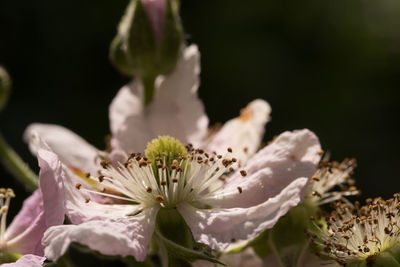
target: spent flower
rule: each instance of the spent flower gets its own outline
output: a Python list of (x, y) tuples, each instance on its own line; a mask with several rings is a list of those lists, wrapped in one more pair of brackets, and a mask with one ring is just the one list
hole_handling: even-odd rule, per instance
[(384, 200), (382, 198), (366, 199), (366, 205), (359, 207), (359, 202), (354, 205), (341, 202), (335, 203), (335, 209), (330, 215), (325, 217), (326, 226), (315, 223), (317, 230), (309, 232), (309, 236), (314, 244), (321, 248), (320, 254), (325, 255), (335, 260), (339, 263), (348, 266), (399, 266), (400, 262), (400, 228), (398, 224), (400, 220), (400, 194), (395, 194), (392, 199)]

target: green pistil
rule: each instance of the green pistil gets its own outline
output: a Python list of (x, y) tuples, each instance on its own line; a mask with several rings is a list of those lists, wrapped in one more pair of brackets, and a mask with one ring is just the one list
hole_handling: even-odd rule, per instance
[(174, 159), (178, 159), (179, 157), (186, 156), (188, 152), (183, 144), (179, 140), (174, 138), (170, 136), (160, 136), (148, 143), (145, 151), (145, 155), (151, 162), (155, 162), (161, 159), (162, 163), (165, 159), (165, 164), (170, 165)]

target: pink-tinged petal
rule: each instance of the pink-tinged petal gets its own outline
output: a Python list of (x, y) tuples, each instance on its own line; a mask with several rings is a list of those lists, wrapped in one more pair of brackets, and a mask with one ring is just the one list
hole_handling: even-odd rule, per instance
[(63, 182), (64, 176), (61, 163), (56, 154), (52, 152), (46, 150), (40, 149), (37, 154), (40, 168), (39, 179), (39, 186), (42, 193), (43, 204), (44, 210), (43, 209), (46, 222), (46, 227), (62, 224), (64, 222), (65, 212), (66, 214), (65, 205), (65, 192)]
[[(40, 241), (46, 229), (47, 230), (45, 216), (42, 210), (39, 215), (32, 220), (29, 225), (25, 230), (14, 237), (7, 240), (6, 243), (6, 250), (21, 254), (33, 254), (41, 256), (43, 255), (43, 248), (41, 245)], [(43, 203), (38, 203), (41, 209), (43, 209)]]
[(10, 240), (14, 238), (24, 232), (32, 223), (36, 218), (40, 216), (43, 211), (43, 207), (42, 194), (39, 189), (34, 192), (34, 193), (25, 200), (21, 209), (17, 215), (14, 218), (11, 224), (7, 228), (5, 235), (5, 240)]
[(165, 18), (166, 0), (143, 0), (142, 3), (146, 13), (150, 20), (157, 41), (159, 44), (162, 40), (162, 36), (164, 28), (165, 20)]
[(161, 76), (156, 79), (156, 94), (152, 103), (148, 107), (143, 107), (143, 87), (140, 81), (136, 80), (128, 87), (122, 88), (110, 106), (110, 112), (111, 130), (113, 134), (112, 147), (125, 150), (128, 154), (134, 151), (143, 151), (148, 142), (160, 135), (171, 135), (185, 143), (191, 143), (195, 145), (200, 145), (203, 141), (207, 134), (208, 120), (202, 103), (197, 96), (197, 91), (199, 84), (200, 62), (200, 58), (198, 50), (196, 46), (192, 45), (185, 49), (181, 58), (177, 64), (175, 71), (167, 76)]
[[(291, 132), (285, 132), (276, 138), (275, 141), (258, 152), (247, 164), (244, 168), (248, 176), (242, 177), (239, 170), (227, 179), (225, 186), (221, 189), (210, 193), (202, 198), (202, 201), (214, 207), (222, 207), (226, 208), (237, 207), (250, 207), (262, 203), (278, 194), (294, 180), (304, 177), (308, 179), (315, 173), (320, 157), (321, 148), (318, 138), (310, 131), (305, 129)], [(238, 188), (239, 186), (242, 192), (240, 194)]]
[(61, 126), (56, 125), (33, 123), (25, 130), (24, 137), (25, 141), (29, 143), (30, 149), (35, 155), (40, 147), (37, 139), (38, 137), (44, 141), (59, 158), (64, 164), (71, 168), (77, 168), (85, 172), (94, 172), (98, 169), (98, 165), (95, 162), (101, 152), (87, 142), (82, 138), (71, 131)]
[(41, 267), (43, 264), (46, 258), (30, 254), (28, 254), (23, 256), (15, 262), (13, 263), (1, 264), (0, 266), (3, 267)]
[(235, 208), (225, 209), (221, 208), (203, 209), (198, 209), (186, 203), (179, 204), (177, 208), (190, 228), (196, 241), (202, 243), (209, 245), (211, 248), (220, 250), (225, 248), (234, 240), (239, 241), (252, 239), (265, 230), (273, 227), (277, 221), (293, 207), (299, 204), (302, 199), (303, 190), (309, 180), (306, 178), (298, 178), (281, 191), (279, 194), (256, 206), (248, 208)]
[(61, 163), (55, 154), (46, 150), (40, 149), (37, 154), (40, 168), (39, 181), (39, 190), (35, 191), (33, 195), (26, 200), (20, 212), (15, 218), (6, 232), (6, 242), (7, 250), (23, 254), (32, 253), (38, 255), (43, 255), (43, 248), (40, 241), (46, 229), (52, 226), (62, 224), (64, 220), (65, 213), (64, 200), (64, 194), (62, 180), (62, 170)]
[(207, 147), (207, 150), (211, 151), (215, 151), (220, 154), (225, 153), (227, 148), (230, 147), (233, 149), (233, 154), (239, 161), (242, 165), (246, 163), (246, 161), (256, 153), (261, 143), (264, 133), (265, 124), (269, 121), (271, 109), (269, 105), (265, 100), (257, 99), (248, 104), (244, 109), (242, 109), (239, 117), (232, 119), (225, 123), (221, 129), (212, 137), (211, 141)]
[(141, 213), (135, 216), (101, 220), (90, 221), (77, 225), (67, 225), (51, 227), (46, 232), (42, 241), (45, 248), (45, 253), (46, 257), (52, 260), (56, 260), (66, 252), (71, 242), (77, 242), (84, 245), (105, 255), (115, 255), (126, 256), (133, 255), (139, 261), (143, 261), (146, 257), (149, 245), (154, 230), (155, 218), (159, 207), (152, 207), (145, 210)]

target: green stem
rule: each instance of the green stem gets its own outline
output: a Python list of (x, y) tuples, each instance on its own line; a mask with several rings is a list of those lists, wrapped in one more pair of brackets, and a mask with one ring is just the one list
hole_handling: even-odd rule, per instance
[(0, 132), (0, 160), (8, 171), (13, 175), (24, 185), (27, 190), (32, 191), (38, 188), (38, 178), (32, 170), (28, 166), (19, 156), (7, 143), (2, 134)]
[(144, 102), (145, 106), (148, 106), (152, 101), (154, 97), (155, 89), (155, 82), (156, 76), (152, 75), (150, 75), (142, 77), (142, 81), (144, 86)]

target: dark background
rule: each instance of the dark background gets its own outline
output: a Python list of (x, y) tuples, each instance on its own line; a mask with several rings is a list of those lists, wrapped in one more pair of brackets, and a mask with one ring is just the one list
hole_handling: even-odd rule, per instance
[[(325, 150), (330, 150), (334, 160), (341, 160), (345, 157), (356, 157), (359, 164), (355, 174), (358, 186), (363, 190), (362, 198), (378, 196), (389, 197), (392, 193), (400, 191), (398, 169), (400, 165), (400, 143), (397, 131), (400, 111), (398, 91), (400, 87), (400, 2), (396, 0), (301, 0), (257, 0), (252, 1), (182, 0), (181, 12), (189, 43), (198, 43), (202, 56), (202, 66), (200, 94), (212, 123), (225, 121), (238, 115), (239, 110), (254, 98), (264, 98), (273, 107), (272, 120), (266, 127), (266, 141), (283, 131), (307, 127), (317, 133)], [(0, 63), (8, 69), (14, 81), (12, 97), (7, 107), (0, 115), (0, 129), (14, 149), (37, 171), (37, 163), (21, 139), (26, 126), (33, 122), (42, 122), (60, 124), (71, 129), (99, 148), (104, 148), (104, 136), (109, 133), (108, 118), (108, 106), (118, 89), (128, 81), (112, 67), (108, 58), (109, 45), (116, 32), (116, 27), (128, 1), (97, 0), (93, 1), (69, 0), (50, 0), (30, 1), (0, 0)], [(23, 199), (29, 194), (0, 167), (1, 186), (13, 187), (18, 195), (12, 206), (18, 210)]]

